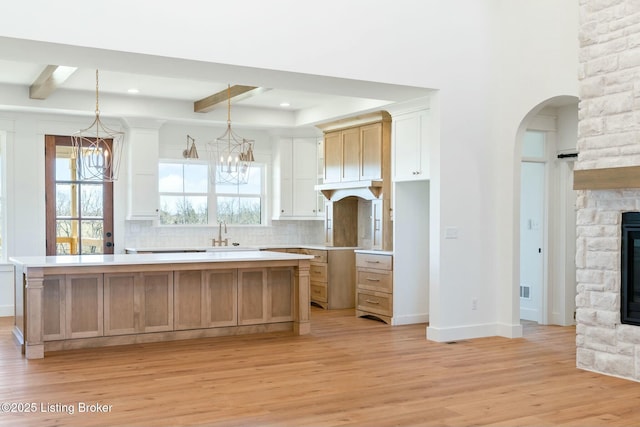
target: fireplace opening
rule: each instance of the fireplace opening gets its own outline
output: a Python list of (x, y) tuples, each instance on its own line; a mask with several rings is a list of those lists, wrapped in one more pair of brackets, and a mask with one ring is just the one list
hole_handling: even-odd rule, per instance
[(621, 322), (624, 324), (640, 325), (640, 212), (627, 212), (622, 214), (622, 240), (621, 263)]

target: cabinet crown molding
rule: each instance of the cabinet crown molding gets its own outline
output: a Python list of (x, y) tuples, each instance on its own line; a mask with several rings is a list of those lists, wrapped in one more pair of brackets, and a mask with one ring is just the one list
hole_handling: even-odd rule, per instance
[(354, 116), (333, 121), (316, 125), (320, 129), (324, 132), (328, 132), (336, 130), (365, 125), (370, 123), (381, 122), (390, 122), (392, 118), (388, 112), (384, 111), (380, 111), (376, 112)]

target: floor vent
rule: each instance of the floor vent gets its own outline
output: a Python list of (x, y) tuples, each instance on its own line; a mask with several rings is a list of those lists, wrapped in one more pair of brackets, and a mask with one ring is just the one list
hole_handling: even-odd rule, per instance
[(520, 296), (521, 298), (530, 299), (530, 286), (526, 285), (521, 285), (520, 288)]

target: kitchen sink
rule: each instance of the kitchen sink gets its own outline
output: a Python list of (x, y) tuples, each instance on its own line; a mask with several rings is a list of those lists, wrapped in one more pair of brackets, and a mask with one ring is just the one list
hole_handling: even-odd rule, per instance
[(259, 250), (254, 247), (242, 246), (218, 246), (214, 247), (207, 247), (204, 252), (216, 252), (237, 251), (252, 251)]

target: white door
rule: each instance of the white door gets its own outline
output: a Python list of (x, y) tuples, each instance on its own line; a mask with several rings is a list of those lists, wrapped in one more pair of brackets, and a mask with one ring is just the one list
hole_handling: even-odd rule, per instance
[(520, 221), (520, 315), (521, 319), (540, 322), (542, 311), (544, 276), (544, 223), (545, 163), (522, 161), (521, 166), (521, 198)]

